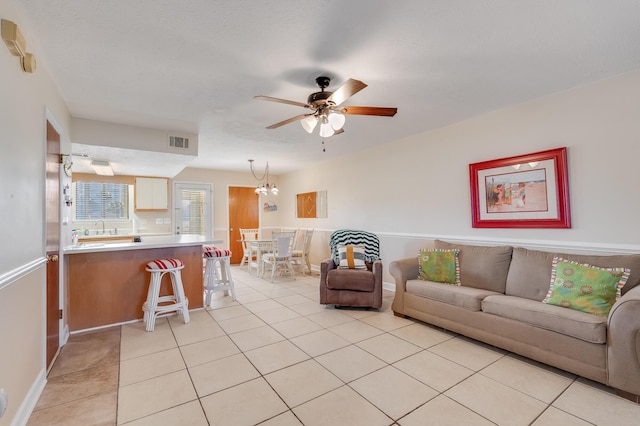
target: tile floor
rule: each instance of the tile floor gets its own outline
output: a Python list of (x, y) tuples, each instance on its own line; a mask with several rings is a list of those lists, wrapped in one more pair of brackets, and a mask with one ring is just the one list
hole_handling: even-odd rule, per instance
[(284, 425), (493, 425), (640, 425), (640, 406), (614, 395), (610, 389), (573, 375), (412, 320), (395, 317), (390, 310), (393, 294), (386, 291), (382, 310), (339, 309), (318, 305), (318, 276), (269, 283), (235, 267), (232, 273), (236, 283), (237, 303), (220, 295), (207, 310), (192, 311), (191, 323), (185, 325), (179, 315), (158, 320), (154, 333), (145, 332), (142, 322), (71, 336), (49, 374), (47, 384), (28, 425)]

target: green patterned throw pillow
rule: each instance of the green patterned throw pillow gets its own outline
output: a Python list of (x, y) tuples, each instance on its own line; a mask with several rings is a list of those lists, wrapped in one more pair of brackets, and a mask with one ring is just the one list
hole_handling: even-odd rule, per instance
[(567, 260), (560, 257), (554, 257), (552, 264), (552, 271), (549, 291), (542, 302), (602, 316), (607, 316), (613, 305), (621, 295), (621, 289), (629, 278), (630, 270), (626, 268), (602, 268)]
[(429, 250), (420, 250), (418, 257), (419, 271), (419, 279), (449, 284), (460, 285), (459, 249), (433, 249)]

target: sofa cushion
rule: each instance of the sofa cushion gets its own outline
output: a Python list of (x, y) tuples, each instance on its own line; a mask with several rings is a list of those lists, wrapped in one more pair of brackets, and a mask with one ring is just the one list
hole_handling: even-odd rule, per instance
[(460, 280), (462, 286), (477, 288), (504, 293), (511, 259), (512, 247), (508, 246), (497, 246), (491, 247), (449, 243), (441, 240), (435, 240), (435, 248), (440, 249), (459, 249)]
[(420, 280), (407, 280), (406, 285), (406, 292), (412, 294), (474, 311), (481, 311), (481, 302), (485, 297), (500, 294), (494, 291), (462, 286), (453, 286), (449, 284)]
[[(513, 254), (506, 282), (506, 295), (517, 296), (539, 301), (543, 300), (548, 292), (553, 258), (557, 256), (570, 260), (595, 266), (608, 268), (613, 267), (630, 268), (630, 276), (621, 291), (623, 295), (640, 282), (640, 254), (604, 256), (588, 255), (574, 255), (548, 252), (517, 247), (513, 249)], [(465, 284), (463, 275), (462, 284)]]
[(375, 287), (375, 276), (371, 271), (365, 270), (359, 270), (353, 269), (349, 270), (341, 269), (333, 269), (328, 271), (326, 279), (326, 287), (333, 290), (349, 290), (373, 292)]
[[(604, 344), (607, 340), (607, 319), (603, 317), (550, 305), (524, 298), (502, 295), (493, 295), (485, 298), (482, 302), (482, 312), (492, 314), (522, 322), (544, 329), (553, 331), (592, 343)], [(544, 347), (544, 342), (539, 345)]]
[(460, 273), (458, 255), (460, 250), (456, 249), (436, 249), (432, 250), (420, 250), (418, 255), (419, 279), (423, 280), (460, 285)]
[(629, 269), (623, 268), (602, 268), (567, 260), (560, 257), (554, 257), (552, 264), (552, 272), (549, 290), (542, 302), (548, 304), (572, 309), (597, 315), (607, 316), (613, 305), (621, 295), (621, 290), (629, 276)]

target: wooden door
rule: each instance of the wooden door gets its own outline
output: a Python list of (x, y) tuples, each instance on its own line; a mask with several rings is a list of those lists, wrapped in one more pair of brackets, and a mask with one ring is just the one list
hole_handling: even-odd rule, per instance
[(59, 189), (60, 185), (59, 165), (60, 161), (60, 136), (48, 120), (46, 137), (47, 141), (46, 170), (46, 229), (47, 285), (46, 303), (47, 307), (46, 318), (47, 329), (46, 346), (46, 364), (48, 368), (52, 362), (59, 348), (59, 311), (60, 307), (59, 298), (59, 271), (60, 263), (58, 258), (60, 243), (59, 239), (60, 227), (59, 219), (60, 205)]
[(230, 229), (229, 244), (232, 254), (230, 261), (231, 264), (238, 264), (242, 261), (243, 253), (242, 244), (239, 242), (240, 236), (239, 228), (259, 228), (259, 197), (255, 192), (255, 188), (249, 187), (229, 187), (229, 225)]

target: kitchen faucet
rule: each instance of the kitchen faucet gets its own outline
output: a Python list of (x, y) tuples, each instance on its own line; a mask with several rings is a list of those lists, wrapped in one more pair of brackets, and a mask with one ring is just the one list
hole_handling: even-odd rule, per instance
[(106, 234), (105, 233), (105, 225), (104, 220), (100, 219), (96, 221), (94, 225), (97, 226), (98, 222), (102, 222), (102, 235)]

